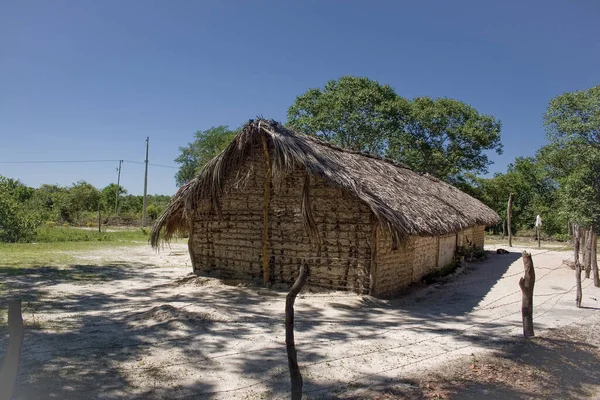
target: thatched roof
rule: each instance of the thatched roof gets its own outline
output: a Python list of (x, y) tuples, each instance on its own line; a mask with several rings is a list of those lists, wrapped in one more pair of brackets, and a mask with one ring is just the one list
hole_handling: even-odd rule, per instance
[[(421, 174), (387, 160), (343, 149), (309, 136), (295, 132), (274, 121), (259, 119), (248, 123), (223, 152), (209, 162), (192, 181), (181, 187), (153, 228), (151, 242), (154, 247), (158, 246), (161, 232), (167, 242), (175, 232), (190, 232), (190, 219), (199, 202), (210, 198), (215, 209), (219, 210), (220, 198), (228, 174), (238, 174), (240, 165), (252, 151), (262, 151), (260, 144), (263, 137), (267, 139), (271, 156), (274, 179), (293, 168), (305, 168), (308, 173), (323, 178), (331, 184), (358, 198), (370, 207), (384, 229), (392, 234), (393, 242), (401, 241), (409, 236), (433, 236), (453, 233), (477, 225), (490, 225), (498, 222), (499, 218), (495, 212), (479, 201), (450, 185), (426, 174)], [(305, 227), (310, 231), (315, 227)]]

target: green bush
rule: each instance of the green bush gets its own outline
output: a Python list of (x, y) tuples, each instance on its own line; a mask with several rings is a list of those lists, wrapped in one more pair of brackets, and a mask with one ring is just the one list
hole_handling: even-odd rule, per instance
[(27, 215), (21, 207), (19, 203), (13, 198), (0, 186), (0, 242), (25, 242), (31, 240), (34, 235), (36, 223), (33, 218)]
[(459, 246), (456, 251), (456, 258), (460, 260), (460, 259), (464, 259), (470, 261), (486, 260), (487, 256), (485, 250), (482, 248), (470, 246)]

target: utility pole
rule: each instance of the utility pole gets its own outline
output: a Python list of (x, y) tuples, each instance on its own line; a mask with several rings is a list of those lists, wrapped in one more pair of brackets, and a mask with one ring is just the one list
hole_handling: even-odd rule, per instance
[(118, 203), (120, 186), (120, 182), (121, 168), (123, 161), (124, 160), (119, 160), (118, 174), (118, 178), (116, 190), (115, 209), (115, 214), (118, 215)]
[(146, 148), (145, 169), (144, 187), (143, 204), (142, 226), (145, 226), (146, 222), (146, 218), (147, 198), (147, 194), (148, 172), (148, 163), (149, 141), (149, 137), (147, 137), (146, 140)]

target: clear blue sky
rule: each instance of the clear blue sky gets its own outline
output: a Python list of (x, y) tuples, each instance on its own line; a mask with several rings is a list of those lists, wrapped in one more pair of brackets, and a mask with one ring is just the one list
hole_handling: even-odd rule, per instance
[[(517, 156), (531, 155), (546, 141), (541, 118), (549, 99), (564, 92), (585, 89), (600, 83), (600, 2), (595, 0), (481, 1), (259, 1), (90, 1), (0, 1), (0, 161), (119, 159), (143, 161), (145, 136), (150, 136), (150, 163), (173, 165), (180, 146), (190, 141), (195, 131), (222, 124), (234, 127), (259, 114), (282, 121), (295, 97), (311, 87), (321, 87), (327, 80), (346, 75), (365, 76), (393, 86), (400, 95), (409, 98), (422, 95), (457, 98), (485, 113), (494, 115), (503, 121), (504, 156), (492, 155), (491, 172), (502, 171)], [(0, 175), (16, 178), (33, 187), (47, 182), (68, 185), (82, 179), (100, 187), (116, 181), (116, 163), (98, 164), (0, 164)], [(176, 189), (173, 169), (150, 167), (149, 193), (173, 194)], [(122, 184), (133, 194), (143, 192), (143, 165), (123, 164)]]

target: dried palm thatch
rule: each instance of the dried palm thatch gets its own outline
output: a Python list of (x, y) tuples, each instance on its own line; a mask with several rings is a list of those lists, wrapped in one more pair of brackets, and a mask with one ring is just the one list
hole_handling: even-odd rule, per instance
[[(153, 228), (151, 242), (153, 247), (159, 246), (161, 231), (166, 242), (177, 232), (190, 233), (192, 219), (200, 201), (210, 201), (214, 210), (220, 213), (220, 199), (227, 177), (244, 175), (244, 171), (239, 171), (242, 162), (255, 151), (263, 151), (263, 138), (268, 143), (273, 179), (277, 179), (293, 169), (304, 168), (308, 175), (318, 176), (368, 205), (384, 229), (391, 234), (393, 247), (410, 236), (435, 236), (453, 233), (475, 225), (490, 225), (498, 222), (499, 218), (495, 212), (477, 200), (446, 183), (426, 174), (417, 173), (406, 167), (380, 158), (343, 149), (309, 136), (295, 132), (274, 121), (259, 119), (248, 123), (225, 150), (207, 164), (193, 180), (181, 187)], [(303, 206), (305, 228), (311, 235), (316, 231), (309, 207)]]

